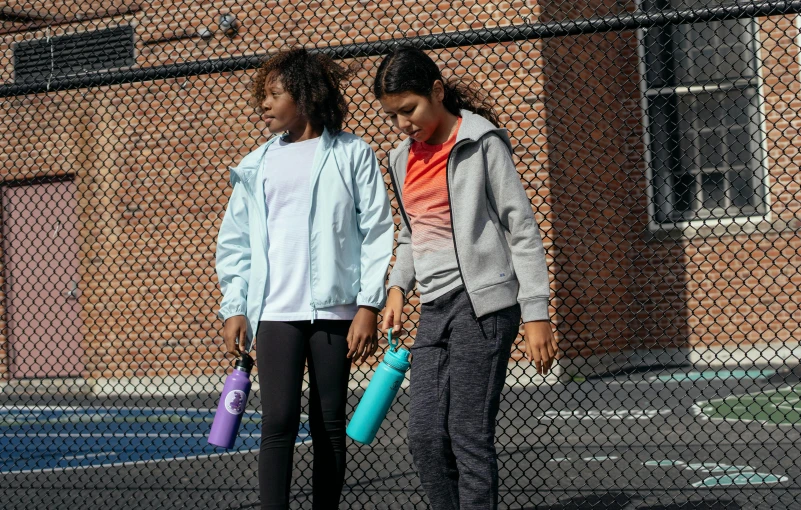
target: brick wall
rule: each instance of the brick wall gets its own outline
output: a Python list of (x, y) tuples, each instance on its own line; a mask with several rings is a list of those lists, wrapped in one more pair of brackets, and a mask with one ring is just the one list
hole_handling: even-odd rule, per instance
[(558, 328), (565, 340), (563, 347), (569, 356), (602, 356), (624, 349), (630, 344), (632, 333), (629, 327), (632, 298), (631, 262), (628, 256), (632, 234), (644, 226), (625, 204), (626, 198), (635, 184), (623, 168), (642, 154), (627, 145), (631, 126), (640, 124), (640, 107), (630, 99), (638, 97), (636, 74), (636, 38), (630, 33), (548, 39), (543, 50), (545, 91), (544, 117), (548, 131), (547, 164), (553, 209), (553, 271), (557, 280), (556, 299)]
[[(740, 230), (732, 225), (730, 234), (701, 229), (698, 234), (672, 241), (649, 240), (647, 235), (637, 236), (630, 257), (635, 259), (637, 306), (635, 310), (636, 344), (648, 348), (652, 346), (698, 348), (725, 346), (729, 349), (738, 348), (744, 353), (751, 345), (792, 340), (797, 336), (799, 316), (797, 297), (799, 263), (798, 208), (798, 152), (791, 141), (798, 137), (799, 117), (798, 44), (794, 17), (761, 18), (760, 49), (766, 157), (764, 167), (768, 175), (768, 198), (770, 214), (766, 221), (757, 218), (747, 222), (747, 233), (735, 234)], [(646, 222), (645, 178), (637, 178), (640, 188), (630, 201), (633, 208)], [(644, 166), (634, 169), (644, 175)]]
[[(91, 151), (84, 143), (84, 131), (80, 122), (82, 107), (71, 100), (66, 101), (62, 94), (49, 96), (9, 98), (0, 102), (0, 172), (2, 181), (14, 179), (32, 179), (36, 177), (65, 175), (80, 167), (82, 158)], [(6, 337), (0, 338), (0, 374), (6, 377), (8, 366)], [(6, 302), (5, 295), (0, 294), (0, 316), (2, 320), (2, 331), (5, 336)], [(29, 277), (31, 286), (37, 282)], [(18, 279), (26, 275), (16, 275)]]
[[(69, 21), (79, 16), (84, 20), (54, 25), (50, 30), (35, 24), (0, 22), (0, 36), (7, 35), (0, 43), (0, 83), (10, 80), (13, 75), (10, 43), (87, 30), (93, 30), (131, 24), (136, 27), (136, 66), (150, 66), (251, 54), (272, 51), (285, 46), (315, 47), (391, 39), (400, 36), (412, 36), (523, 23), (535, 13), (535, 8), (523, 0), (503, 1), (471, 0), (445, 4), (419, 0), (399, 2), (349, 2), (342, 0), (323, 2), (262, 1), (238, 3), (219, 1), (186, 2), (182, 0), (170, 0), (154, 3), (117, 0), (102, 8), (94, 3), (76, 2), (67, 3), (42, 1), (11, 6), (16, 9), (40, 15), (50, 12), (61, 12)], [(224, 13), (235, 14), (240, 25), (239, 33), (234, 39), (223, 35), (218, 26), (219, 16)], [(199, 34), (204, 28), (215, 32), (210, 40), (200, 39)], [(126, 14), (107, 16), (105, 12)]]
[[(794, 231), (660, 242), (647, 236), (646, 184), (636, 34), (632, 32), (433, 51), (448, 74), (477, 81), (496, 101), (515, 146), (515, 158), (544, 235), (555, 298), (551, 309), (564, 349), (570, 357), (615, 353), (632, 349), (777, 339), (792, 333), (799, 317), (790, 297), (798, 283), (798, 239)], [(73, 173), (78, 186), (81, 227), (81, 281), (87, 378), (140, 377), (221, 372), (220, 324), (215, 315), (219, 296), (213, 264), (216, 234), (229, 192), (227, 168), (264, 140), (264, 126), (247, 105), (250, 73), (238, 72), (5, 99), (0, 105), (0, 172), (4, 181), (48, 174)], [(518, 2), (464, 2), (439, 12), (422, 2), (309, 4), (303, 11), (284, 1), (232, 6), (243, 26), (239, 37), (231, 40), (218, 34), (208, 43), (195, 37), (198, 27), (213, 26), (227, 3), (161, 4), (124, 15), (59, 25), (50, 34), (136, 23), (137, 66), (260, 52), (284, 42), (308, 45), (370, 40), (521, 20), (539, 14), (539, 7)], [(774, 217), (795, 221), (798, 208), (797, 155), (790, 142), (798, 126), (796, 31), (790, 18), (779, 18), (766, 25), (762, 40), (768, 143)], [(398, 139), (369, 92), (378, 58), (355, 61), (361, 68), (349, 91), (353, 116), (348, 128), (372, 143), (381, 160)], [(45, 30), (22, 31), (5, 22), (0, 28), (0, 83), (12, 80), (12, 42), (45, 36)], [(560, 19), (587, 11), (574, 4), (543, 11), (543, 19)], [(587, 6), (597, 13), (620, 12), (620, 3)], [(408, 306), (410, 330), (418, 318), (416, 299)], [(753, 282), (776, 275), (775, 284), (760, 287)], [(715, 326), (713, 317), (726, 317), (730, 325)], [(272, 32), (266, 28), (272, 22), (285, 28)], [(779, 332), (759, 332), (783, 323)], [(725, 287), (718, 296), (707, 287)], [(518, 17), (506, 16), (510, 10), (521, 10)], [(774, 324), (763, 322), (773, 312)]]
[[(264, 127), (247, 105), (250, 72), (226, 74), (56, 93), (23, 98), (4, 103), (3, 119), (11, 119), (21, 111), (27, 114), (1, 141), (4, 153), (15, 156), (2, 165), (3, 180), (35, 176), (59, 167), (61, 172), (73, 172), (78, 183), (81, 226), (81, 280), (87, 378), (205, 374), (219, 369), (219, 324), (214, 315), (219, 297), (213, 266), (214, 241), (229, 192), (227, 168), (263, 140)], [(540, 221), (547, 219), (543, 173), (537, 160), (542, 158), (544, 122), (538, 118), (539, 75), (530, 71), (540, 57), (533, 43), (498, 45), (439, 53), (452, 74), (469, 75), (486, 84), (487, 92), (497, 99), (504, 120), (517, 143), (517, 157)], [(398, 140), (369, 92), (377, 59), (359, 60), (360, 73), (347, 93), (354, 99), (349, 129), (372, 142), (381, 159)], [(40, 149), (40, 140), (51, 138), (72, 140), (55, 155)], [(417, 318), (415, 299), (409, 306), (411, 329)]]

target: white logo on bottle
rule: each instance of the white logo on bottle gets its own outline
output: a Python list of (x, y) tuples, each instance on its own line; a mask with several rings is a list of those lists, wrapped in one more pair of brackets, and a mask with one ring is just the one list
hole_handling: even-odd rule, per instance
[(226, 410), (230, 413), (236, 415), (242, 414), (244, 410), (246, 401), (246, 396), (244, 392), (240, 390), (233, 390), (227, 394), (224, 402)]

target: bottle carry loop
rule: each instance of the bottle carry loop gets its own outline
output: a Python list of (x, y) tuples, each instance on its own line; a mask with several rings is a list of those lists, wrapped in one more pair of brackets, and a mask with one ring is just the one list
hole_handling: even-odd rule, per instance
[(396, 339), (393, 339), (391, 328), (388, 333), (388, 341), (389, 345), (387, 350), (384, 355), (382, 362), (389, 366), (398, 370), (404, 372), (409, 368), (409, 364), (408, 360), (409, 356), (409, 352), (405, 349), (401, 347), (401, 342)]

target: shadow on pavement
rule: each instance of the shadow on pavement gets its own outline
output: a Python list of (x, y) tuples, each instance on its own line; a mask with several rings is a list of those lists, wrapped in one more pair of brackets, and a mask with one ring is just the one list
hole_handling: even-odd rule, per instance
[(521, 508), (517, 510), (652, 510), (695, 510), (703, 508), (705, 510), (739, 510), (743, 507), (731, 499), (709, 498), (665, 505), (661, 504), (651, 505), (642, 505), (640, 497), (630, 495), (623, 492), (607, 492), (607, 493), (579, 496), (564, 500), (551, 505)]

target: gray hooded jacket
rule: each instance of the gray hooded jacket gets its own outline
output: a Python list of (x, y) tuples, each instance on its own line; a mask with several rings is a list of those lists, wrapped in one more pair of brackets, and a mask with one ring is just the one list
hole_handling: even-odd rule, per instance
[[(462, 109), (462, 122), (447, 163), (447, 179), (455, 252), (464, 285), (476, 316), (481, 317), (518, 303), (521, 307), (523, 321), (547, 320), (550, 290), (548, 272), (543, 245), (530, 203), (512, 159), (512, 147), (505, 129), (498, 129), (481, 116)], [(403, 190), (411, 141), (407, 139), (390, 153), (390, 173), (402, 215), (401, 228), (397, 240), (396, 259), (389, 278), (389, 287), (398, 286), (408, 293), (415, 285), (415, 270), (411, 241), (411, 227), (403, 205)]]

